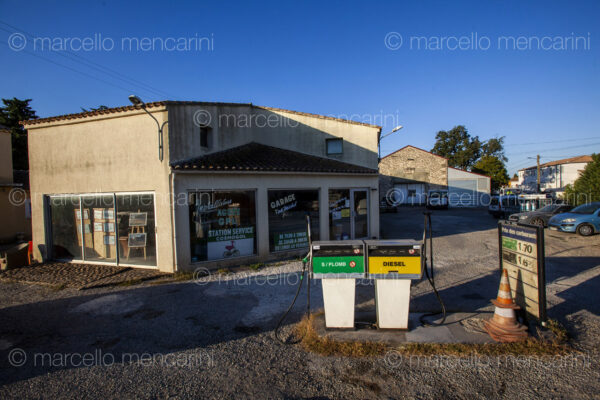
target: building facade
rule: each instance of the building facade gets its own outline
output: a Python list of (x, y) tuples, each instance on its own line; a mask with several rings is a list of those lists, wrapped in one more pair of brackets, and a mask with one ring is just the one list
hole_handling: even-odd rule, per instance
[(487, 176), (450, 167), (448, 169), (448, 195), (450, 207), (487, 207), (490, 203), (491, 178)]
[[(29, 132), (29, 146), (32, 201), (34, 255), (38, 260), (50, 259), (156, 268), (168, 272), (220, 267), (257, 262), (306, 252), (308, 245), (306, 216), (310, 216), (312, 240), (337, 240), (379, 237), (377, 154), (377, 142), (381, 127), (322, 116), (248, 104), (167, 101), (146, 104), (146, 109), (158, 122), (153, 121), (138, 105), (28, 121), (24, 123)], [(157, 123), (166, 125), (161, 138), (157, 132)]]
[(408, 145), (382, 158), (379, 164), (380, 180), (380, 194), (394, 199), (394, 202), (400, 205), (411, 205), (424, 204), (429, 190), (438, 189), (446, 189), (448, 182), (448, 159), (424, 150)]
[(379, 166), (380, 176), (380, 192), (382, 199), (397, 205), (422, 205), (426, 203), (427, 194), (431, 190), (448, 190), (449, 206), (454, 207), (477, 207), (486, 206), (489, 199), (491, 184), (491, 179), (486, 176), (454, 168), (448, 166), (448, 159), (409, 145), (381, 159)]
[(12, 162), (12, 140), (10, 130), (0, 126), (0, 233), (0, 244), (9, 243), (14, 243), (18, 238), (27, 239), (31, 236), (31, 216), (29, 194), (29, 190), (26, 179), (14, 179), (20, 176), (14, 172)]
[[(564, 188), (569, 184), (573, 184), (582, 173), (586, 165), (592, 161), (591, 155), (585, 155), (576, 157), (558, 160), (545, 163), (540, 165), (540, 190), (560, 193), (564, 192)], [(527, 192), (537, 192), (537, 166), (532, 166), (518, 171), (518, 187)]]

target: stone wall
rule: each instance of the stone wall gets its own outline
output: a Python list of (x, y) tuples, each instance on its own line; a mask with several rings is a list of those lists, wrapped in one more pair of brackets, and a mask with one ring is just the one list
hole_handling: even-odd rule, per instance
[(383, 158), (382, 158), (379, 164), (380, 184), (380, 197), (384, 197), (389, 190), (393, 188), (394, 183), (410, 182), (419, 183), (426, 183), (425, 190), (447, 187), (447, 172), (448, 164), (446, 159), (421, 149), (411, 146), (407, 146)]

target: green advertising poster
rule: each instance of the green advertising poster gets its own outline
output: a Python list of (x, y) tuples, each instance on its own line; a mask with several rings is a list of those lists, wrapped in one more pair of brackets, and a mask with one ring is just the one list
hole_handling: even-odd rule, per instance
[(308, 247), (308, 237), (306, 231), (299, 232), (293, 232), (279, 233), (274, 235), (274, 250), (279, 251), (295, 249)]
[(362, 255), (358, 256), (348, 256), (326, 257), (314, 257), (312, 261), (313, 265), (313, 273), (320, 274), (330, 274), (334, 273), (347, 274), (360, 274), (364, 273), (364, 259)]

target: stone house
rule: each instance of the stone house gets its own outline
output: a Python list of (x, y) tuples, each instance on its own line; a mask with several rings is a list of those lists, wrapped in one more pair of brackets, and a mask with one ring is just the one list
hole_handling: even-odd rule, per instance
[(381, 200), (388, 196), (392, 196), (392, 191), (396, 191), (397, 201), (401, 204), (424, 204), (428, 190), (437, 189), (447, 189), (448, 183), (448, 160), (425, 150), (408, 145), (382, 158), (379, 164), (379, 188)]

